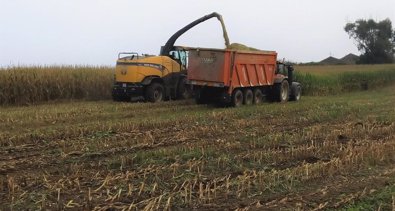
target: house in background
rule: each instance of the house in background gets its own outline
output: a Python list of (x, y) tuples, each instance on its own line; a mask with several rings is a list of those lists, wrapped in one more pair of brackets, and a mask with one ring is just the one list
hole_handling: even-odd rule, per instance
[(359, 59), (359, 56), (358, 56), (354, 54), (351, 53), (347, 55), (340, 59), (341, 60), (346, 64), (356, 64)]
[(331, 56), (319, 62), (319, 64), (326, 65), (341, 65), (352, 64), (356, 64), (360, 57), (354, 54), (351, 53), (345, 56), (340, 59), (336, 58)]

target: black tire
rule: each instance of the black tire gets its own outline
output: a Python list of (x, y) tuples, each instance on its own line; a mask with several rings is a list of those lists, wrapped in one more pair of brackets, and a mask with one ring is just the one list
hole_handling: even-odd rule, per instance
[(190, 87), (190, 85), (186, 84), (187, 79), (184, 77), (180, 79), (177, 92), (177, 99), (188, 99), (192, 97), (192, 91)]
[(244, 95), (243, 102), (244, 105), (252, 105), (253, 103), (254, 97), (253, 93), (251, 89), (245, 89), (243, 95)]
[(261, 89), (257, 88), (258, 89), (255, 89), (253, 93), (254, 97), (253, 103), (256, 104), (260, 104), (264, 101), (263, 100), (264, 97), (262, 92)]
[(287, 80), (283, 80), (280, 84), (276, 84), (275, 86), (274, 93), (274, 99), (279, 102), (287, 102), (289, 99), (289, 85)]
[(290, 97), (290, 101), (299, 101), (301, 97), (301, 87), (302, 86), (298, 85), (294, 88), (293, 92)]
[(146, 89), (145, 94), (145, 100), (149, 101), (154, 103), (163, 101), (164, 97), (164, 88), (162, 84), (153, 82), (155, 83), (150, 84)]
[(205, 93), (205, 90), (204, 89), (200, 89), (198, 90), (197, 90), (195, 94), (195, 98), (196, 104), (206, 104), (207, 102), (207, 97)]
[(234, 89), (232, 96), (231, 105), (235, 107), (239, 107), (242, 106), (243, 102), (243, 92), (241, 90), (237, 89), (235, 91)]

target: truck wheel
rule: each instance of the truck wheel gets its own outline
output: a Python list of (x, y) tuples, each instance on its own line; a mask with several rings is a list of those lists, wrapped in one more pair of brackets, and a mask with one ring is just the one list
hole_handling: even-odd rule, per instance
[(205, 90), (204, 89), (200, 89), (196, 91), (195, 96), (195, 100), (197, 104), (206, 104), (207, 102), (207, 97), (205, 93)]
[(298, 86), (294, 87), (293, 94), (291, 94), (290, 99), (292, 101), (299, 101), (301, 97), (301, 87), (300, 85), (296, 85)]
[(287, 102), (289, 98), (289, 85), (287, 81), (288, 80), (284, 80), (280, 83), (282, 84), (276, 84), (275, 87), (275, 99), (279, 102)]
[(243, 95), (244, 95), (244, 99), (243, 103), (246, 105), (251, 105), (253, 103), (254, 97), (253, 93), (251, 89), (245, 89)]
[(159, 102), (163, 100), (164, 95), (163, 90), (164, 92), (164, 88), (162, 84), (153, 82), (155, 83), (150, 84), (147, 88), (145, 94), (145, 99), (150, 102)]
[(199, 104), (200, 105), (205, 103), (205, 100), (202, 92), (204, 91), (200, 89), (201, 90), (197, 90), (195, 94), (195, 98), (196, 104)]
[(177, 97), (179, 99), (187, 99), (191, 98), (192, 94), (192, 92), (190, 86), (185, 82), (187, 81), (185, 77), (183, 77), (180, 81), (179, 83)]
[(258, 89), (255, 89), (253, 93), (254, 97), (253, 103), (255, 104), (259, 104), (263, 102), (263, 94), (261, 90), (262, 89), (256, 88)]
[(243, 92), (240, 90), (238, 89), (234, 91), (232, 95), (232, 106), (236, 107), (240, 107), (243, 103)]

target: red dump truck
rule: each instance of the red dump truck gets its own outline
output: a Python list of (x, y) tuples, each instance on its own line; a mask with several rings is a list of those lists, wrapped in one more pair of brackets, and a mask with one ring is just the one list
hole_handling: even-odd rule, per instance
[(225, 49), (193, 48), (189, 48), (188, 71), (187, 77), (189, 82), (195, 91), (195, 99), (198, 104), (209, 103), (218, 103), (224, 105), (229, 105), (237, 107), (242, 105), (257, 104), (261, 103), (265, 99), (269, 99), (274, 101), (285, 102), (289, 100), (299, 100), (301, 95), (301, 87), (300, 83), (294, 81), (293, 66), (277, 62), (277, 53), (273, 51), (244, 51)]

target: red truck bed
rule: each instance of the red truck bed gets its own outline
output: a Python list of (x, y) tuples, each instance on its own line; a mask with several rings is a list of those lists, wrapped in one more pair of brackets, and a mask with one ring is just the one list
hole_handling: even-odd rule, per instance
[(229, 50), (196, 48), (198, 49), (189, 49), (188, 78), (191, 84), (195, 85), (213, 87), (228, 87), (227, 93), (231, 94), (234, 89), (240, 87), (249, 87), (273, 85), (274, 80), (277, 56), (277, 53), (273, 51), (241, 51)]

